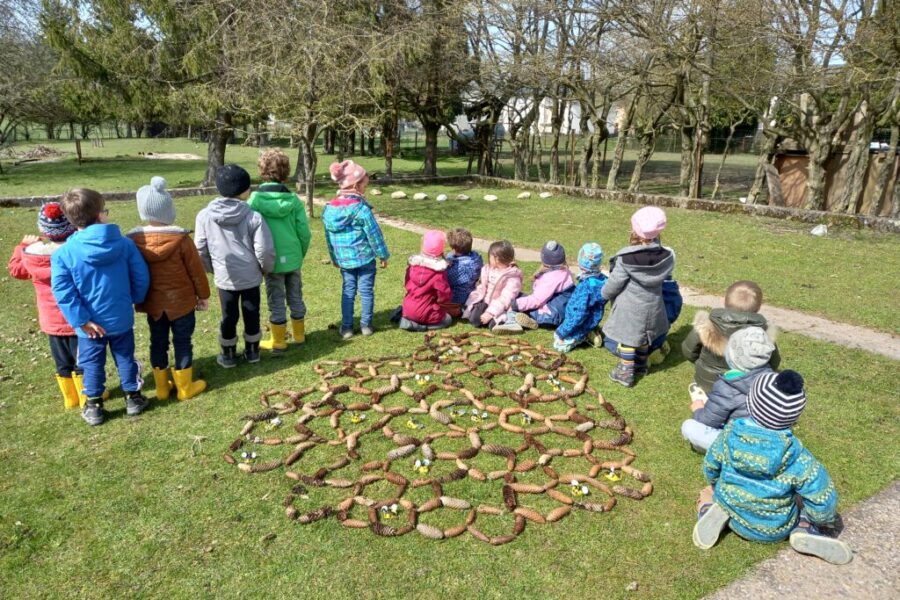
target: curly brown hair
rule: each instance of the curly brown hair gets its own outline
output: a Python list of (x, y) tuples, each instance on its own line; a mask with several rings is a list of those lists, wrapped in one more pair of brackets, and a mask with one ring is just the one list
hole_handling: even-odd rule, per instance
[(105, 202), (100, 192), (85, 188), (75, 188), (66, 192), (61, 199), (62, 209), (67, 218), (75, 227), (82, 229), (99, 222), (99, 217), (105, 206)]
[(472, 249), (473, 239), (471, 234), (467, 229), (461, 228), (456, 228), (447, 232), (447, 243), (456, 254), (462, 255), (469, 254)]
[(279, 149), (271, 149), (262, 153), (259, 158), (257, 164), (260, 177), (265, 181), (284, 183), (290, 177), (290, 161), (287, 155)]

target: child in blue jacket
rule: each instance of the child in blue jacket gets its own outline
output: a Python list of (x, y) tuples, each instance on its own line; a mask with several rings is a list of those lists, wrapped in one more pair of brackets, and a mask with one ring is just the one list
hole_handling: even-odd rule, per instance
[(142, 413), (150, 401), (141, 394), (140, 364), (135, 360), (134, 317), (133, 305), (144, 301), (150, 282), (148, 267), (134, 243), (122, 235), (117, 225), (105, 223), (108, 214), (103, 197), (98, 192), (87, 189), (72, 189), (64, 195), (61, 202), (66, 217), (78, 230), (51, 258), (51, 285), (53, 294), (63, 314), (78, 336), (78, 362), (83, 371), (83, 392), (86, 400), (81, 417), (90, 425), (100, 425), (104, 422), (103, 400), (107, 346), (112, 353), (126, 397), (126, 415), (133, 416)]
[(560, 352), (568, 352), (586, 340), (597, 327), (602, 319), (606, 302), (601, 293), (607, 277), (600, 272), (604, 252), (598, 243), (586, 243), (580, 250), (578, 256), (578, 264), (580, 271), (577, 284), (566, 306), (564, 319), (554, 333), (554, 348)]

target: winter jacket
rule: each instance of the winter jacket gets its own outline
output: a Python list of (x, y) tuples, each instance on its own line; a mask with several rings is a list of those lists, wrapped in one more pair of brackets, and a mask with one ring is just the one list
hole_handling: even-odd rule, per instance
[(837, 498), (835, 487), (827, 471), (789, 430), (770, 430), (759, 425), (751, 418), (731, 420), (706, 453), (703, 470), (707, 480), (714, 488), (714, 501), (729, 513), (731, 529), (743, 538), (763, 542), (775, 542), (785, 539), (798, 521), (798, 507), (793, 496), (798, 495), (802, 498), (804, 511), (812, 523), (819, 525), (831, 524), (836, 516)]
[(169, 320), (175, 320), (190, 313), (195, 309), (198, 299), (209, 299), (210, 289), (202, 261), (188, 231), (176, 226), (147, 226), (133, 229), (127, 235), (135, 244), (147, 263), (150, 273), (150, 288), (144, 302), (136, 306), (136, 311), (146, 313), (156, 321), (165, 313)]
[(377, 258), (387, 260), (390, 256), (381, 230), (368, 203), (363, 196), (348, 192), (341, 192), (339, 196), (330, 201), (323, 212), (322, 219), (324, 224), (328, 249), (333, 262), (343, 269), (354, 269), (369, 264)]
[(260, 214), (255, 212), (244, 202), (238, 199), (220, 197), (215, 199), (197, 214), (194, 241), (207, 272), (214, 274), (215, 285), (219, 288), (231, 291), (250, 289), (260, 285), (264, 274), (272, 271), (275, 259), (275, 250), (271, 232)]
[(524, 312), (537, 311), (544, 314), (549, 314), (550, 310), (547, 304), (551, 299), (561, 292), (573, 286), (574, 282), (571, 273), (567, 267), (563, 267), (546, 271), (536, 276), (533, 282), (531, 295), (517, 297), (512, 308), (518, 312)]
[(603, 298), (614, 302), (611, 313), (603, 329), (604, 334), (625, 346), (638, 347), (650, 344), (670, 329), (662, 293), (662, 282), (671, 276), (675, 263), (675, 255), (671, 249), (654, 244), (630, 246), (623, 249), (611, 260), (612, 268), (608, 279), (602, 290)]
[(746, 406), (748, 394), (752, 384), (759, 375), (772, 372), (771, 368), (766, 366), (746, 372), (734, 370), (725, 372), (714, 384), (704, 407), (694, 411), (693, 419), (711, 428), (722, 429), (729, 420), (748, 417), (749, 413)]
[(504, 268), (492, 268), (488, 265), (482, 268), (478, 284), (469, 296), (466, 303), (466, 309), (463, 314), (463, 318), (467, 318), (471, 312), (471, 307), (478, 302), (485, 302), (488, 308), (483, 312), (499, 322), (509, 309), (521, 290), (523, 275), (521, 270), (514, 263)]
[(133, 305), (144, 301), (149, 288), (149, 271), (146, 263), (134, 243), (122, 235), (118, 225), (98, 223), (76, 232), (51, 257), (51, 282), (53, 294), (61, 311), (79, 337), (88, 337), (81, 327), (91, 320), (102, 327), (110, 337), (133, 329), (134, 321)]
[[(774, 341), (777, 331), (769, 327), (765, 318), (757, 313), (735, 311), (718, 307), (710, 312), (698, 311), (695, 316), (692, 330), (682, 342), (682, 352), (685, 358), (695, 364), (695, 372), (694, 381), (708, 394), (721, 374), (729, 369), (724, 357), (725, 350), (729, 338), (735, 331), (750, 326), (756, 326), (767, 330), (770, 336)], [(776, 346), (769, 363), (773, 369), (777, 369), (780, 363), (780, 355)]]
[(266, 183), (259, 186), (258, 190), (252, 193), (248, 201), (248, 207), (261, 214), (269, 228), (273, 238), (276, 256), (272, 273), (292, 272), (300, 269), (310, 244), (311, 234), (305, 210), (298, 197), (285, 186), (279, 183)]
[(575, 287), (566, 307), (565, 318), (556, 331), (556, 336), (563, 340), (583, 340), (598, 326), (603, 317), (607, 301), (602, 292), (607, 284), (607, 277), (601, 273), (581, 279)]
[(453, 293), (452, 302), (463, 306), (478, 283), (480, 272), (483, 266), (483, 259), (479, 253), (472, 251), (467, 254), (461, 255), (451, 252), (446, 256), (449, 266), (447, 270), (448, 280)]
[(423, 325), (436, 325), (446, 318), (447, 312), (441, 305), (451, 302), (452, 294), (447, 277), (447, 262), (442, 258), (435, 258), (423, 255), (414, 255), (409, 258), (405, 279), (406, 294), (402, 306), (402, 315), (407, 319)]
[(29, 245), (21, 244), (17, 245), (7, 267), (10, 275), (16, 279), (32, 281), (35, 290), (37, 303), (39, 324), (42, 331), (48, 335), (61, 336), (73, 336), (75, 332), (72, 327), (66, 320), (56, 302), (51, 289), (51, 255), (62, 245), (52, 242), (37, 242)]
[(670, 278), (663, 281), (662, 288), (663, 299), (667, 316), (670, 326), (677, 320), (680, 315), (683, 305), (683, 300), (678, 283), (673, 279)]

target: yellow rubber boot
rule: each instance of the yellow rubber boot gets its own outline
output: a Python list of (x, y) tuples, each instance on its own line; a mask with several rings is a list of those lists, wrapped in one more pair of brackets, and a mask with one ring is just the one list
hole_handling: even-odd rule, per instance
[(63, 397), (64, 404), (64, 408), (67, 409), (75, 408), (79, 407), (79, 395), (74, 383), (72, 377), (64, 377), (57, 374), (56, 379)]
[(305, 323), (304, 319), (291, 319), (292, 329), (292, 336), (295, 344), (301, 344), (305, 342)]
[(282, 352), (287, 350), (287, 343), (285, 342), (286, 328), (286, 324), (280, 324), (270, 323), (270, 331), (271, 335), (269, 339), (264, 340), (260, 342), (260, 348), (276, 352)]
[(177, 392), (177, 396), (179, 400), (187, 400), (199, 394), (205, 390), (208, 384), (203, 380), (192, 381), (193, 370), (191, 366), (187, 368), (180, 370), (173, 369), (172, 372)]
[(153, 373), (156, 391), (155, 391), (157, 399), (163, 401), (168, 400), (172, 388), (172, 384), (169, 379), (169, 371), (165, 368), (157, 368), (153, 367)]
[[(72, 376), (72, 380), (76, 390), (79, 401), (79, 407), (83, 408), (86, 402), (87, 398), (84, 394), (83, 389), (83, 373), (73, 372)], [(102, 400), (105, 401), (109, 399), (109, 391), (105, 389), (102, 395)]]

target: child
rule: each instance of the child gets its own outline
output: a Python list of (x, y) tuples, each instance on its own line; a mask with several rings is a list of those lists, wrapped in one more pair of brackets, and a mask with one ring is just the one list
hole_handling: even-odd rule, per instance
[(140, 251), (148, 265), (150, 273), (150, 288), (144, 302), (136, 306), (136, 311), (146, 313), (150, 336), (150, 354), (156, 388), (156, 399), (167, 400), (172, 388), (168, 372), (168, 353), (170, 332), (175, 356), (175, 366), (171, 369), (178, 400), (190, 399), (206, 389), (206, 381), (193, 379), (191, 338), (195, 329), (195, 309), (207, 310), (210, 291), (203, 264), (188, 230), (173, 226), (176, 214), (175, 206), (162, 177), (152, 177), (150, 185), (141, 187), (136, 194), (139, 217), (149, 225), (136, 228), (127, 234)]
[(489, 264), (481, 269), (480, 278), (478, 284), (468, 297), (463, 317), (468, 319), (474, 327), (489, 327), (501, 334), (502, 332), (496, 327), (504, 322), (511, 304), (521, 291), (523, 275), (515, 263), (514, 248), (509, 241), (503, 240), (492, 243), (489, 248)]
[(39, 236), (26, 235), (16, 247), (8, 264), (8, 273), (16, 279), (32, 281), (35, 291), (41, 331), (48, 335), (50, 351), (56, 366), (56, 380), (63, 398), (64, 408), (77, 408), (80, 403), (80, 375), (77, 364), (77, 354), (78, 342), (75, 332), (63, 316), (52, 294), (51, 285), (51, 256), (77, 230), (65, 216), (59, 203), (49, 202), (42, 205), (38, 214), (38, 229), (48, 242), (41, 241)]
[(91, 427), (104, 423), (103, 400), (106, 378), (105, 370), (107, 346), (112, 353), (126, 398), (126, 415), (133, 416), (143, 413), (150, 401), (141, 394), (140, 364), (135, 360), (134, 318), (133, 305), (143, 302), (149, 288), (149, 273), (147, 265), (132, 241), (122, 236), (118, 226), (106, 223), (108, 213), (102, 195), (90, 189), (73, 189), (63, 195), (61, 205), (66, 217), (78, 230), (68, 241), (51, 255), (51, 282), (53, 295), (61, 311), (78, 336), (78, 363), (83, 371), (83, 390), (86, 400), (81, 416)]
[[(682, 351), (686, 359), (695, 363), (694, 383), (690, 384), (692, 395), (702, 396), (697, 390), (708, 394), (717, 378), (728, 369), (724, 354), (728, 339), (734, 332), (746, 327), (753, 326), (767, 329), (767, 320), (758, 312), (762, 303), (762, 291), (758, 285), (751, 281), (736, 281), (726, 290), (724, 301), (725, 307), (714, 309), (709, 313), (700, 310), (696, 313), (692, 330), (682, 343)], [(769, 363), (773, 369), (777, 369), (780, 363), (780, 355), (776, 346)]]
[(609, 278), (602, 290), (603, 298), (614, 302), (610, 316), (603, 328), (604, 335), (616, 343), (618, 363), (610, 374), (610, 379), (626, 387), (634, 386), (634, 377), (647, 373), (647, 360), (652, 342), (669, 330), (669, 324), (662, 292), (663, 281), (671, 276), (675, 262), (675, 256), (673, 251), (661, 245), (658, 239), (667, 222), (665, 213), (657, 207), (640, 208), (631, 218), (632, 231), (630, 245), (620, 250), (610, 262), (612, 266)]
[(310, 243), (311, 235), (305, 210), (296, 195), (284, 185), (290, 174), (289, 158), (278, 148), (262, 153), (257, 164), (260, 176), (264, 182), (250, 197), (248, 204), (253, 210), (261, 214), (271, 232), (274, 242), (276, 257), (273, 271), (265, 275), (267, 300), (269, 315), (271, 338), (261, 342), (260, 347), (278, 353), (288, 349), (285, 341), (287, 318), (285, 300), (290, 311), (292, 336), (295, 343), (300, 344), (305, 341), (305, 321), (306, 309), (302, 293), (301, 267)]
[(606, 301), (601, 292), (607, 279), (600, 271), (604, 252), (598, 243), (586, 243), (580, 250), (578, 256), (579, 280), (566, 306), (564, 319), (554, 333), (554, 348), (559, 352), (568, 352), (586, 340), (598, 326), (603, 317)]
[(462, 227), (448, 231), (447, 241), (452, 251), (446, 257), (449, 265), (447, 271), (448, 280), (452, 291), (451, 305), (447, 307), (452, 317), (459, 317), (468, 297), (476, 287), (483, 264), (482, 256), (478, 253), (472, 250), (473, 239), (471, 233)]
[(250, 192), (250, 177), (246, 170), (235, 164), (227, 164), (217, 169), (216, 186), (221, 195), (198, 213), (195, 226), (195, 243), (207, 273), (213, 273), (222, 309), (219, 341), (222, 351), (217, 358), (217, 363), (225, 369), (237, 366), (237, 323), (243, 314), (245, 350), (243, 356), (248, 363), (257, 363), (260, 359), (260, 286), (264, 274), (272, 270), (275, 259), (275, 250), (270, 230), (259, 213), (254, 212), (245, 202)]
[(513, 302), (512, 309), (515, 313), (515, 322), (524, 329), (536, 329), (541, 326), (556, 327), (563, 321), (566, 313), (566, 306), (572, 294), (575, 285), (566, 262), (565, 248), (556, 241), (551, 240), (544, 245), (541, 251), (542, 265), (534, 275), (531, 294), (521, 296)]
[(380, 228), (364, 195), (369, 179), (365, 169), (351, 160), (330, 165), (331, 178), (339, 185), (338, 195), (326, 206), (322, 216), (329, 253), (333, 264), (340, 269), (342, 278), (342, 297), (341, 301), (342, 319), (340, 333), (342, 339), (347, 340), (353, 337), (354, 306), (357, 290), (360, 296), (361, 306), (360, 328), (362, 335), (367, 336), (374, 334), (372, 326), (374, 307), (374, 287), (376, 271), (376, 258), (380, 260), (381, 269), (387, 268), (390, 255)]
[(707, 401), (695, 400), (691, 403), (693, 418), (684, 421), (681, 428), (683, 437), (699, 452), (705, 453), (728, 421), (732, 419), (747, 417), (746, 401), (749, 390), (756, 378), (765, 373), (770, 373), (769, 360), (774, 349), (774, 345), (764, 330), (757, 327), (747, 327), (734, 333), (729, 340), (725, 353), (725, 358), (730, 368), (714, 384)]
[(405, 278), (406, 295), (402, 307), (402, 315), (399, 328), (410, 331), (423, 331), (449, 327), (452, 323), (452, 318), (443, 307), (453, 298), (447, 276), (447, 262), (443, 257), (443, 253), (446, 236), (442, 231), (432, 230), (424, 233), (420, 255), (411, 255)]
[(765, 373), (756, 378), (747, 397), (748, 417), (730, 421), (706, 453), (704, 473), (711, 487), (703, 490), (698, 507), (698, 520), (693, 531), (693, 544), (702, 549), (709, 549), (715, 544), (726, 524), (741, 537), (752, 541), (777, 542), (789, 537), (792, 548), (801, 553), (814, 555), (834, 564), (845, 564), (852, 560), (852, 552), (844, 542), (820, 534), (818, 527), (830, 526), (836, 517), (837, 497), (834, 485), (827, 471), (792, 433), (791, 428), (797, 421), (806, 403), (802, 377), (794, 371), (787, 370), (780, 373)]

